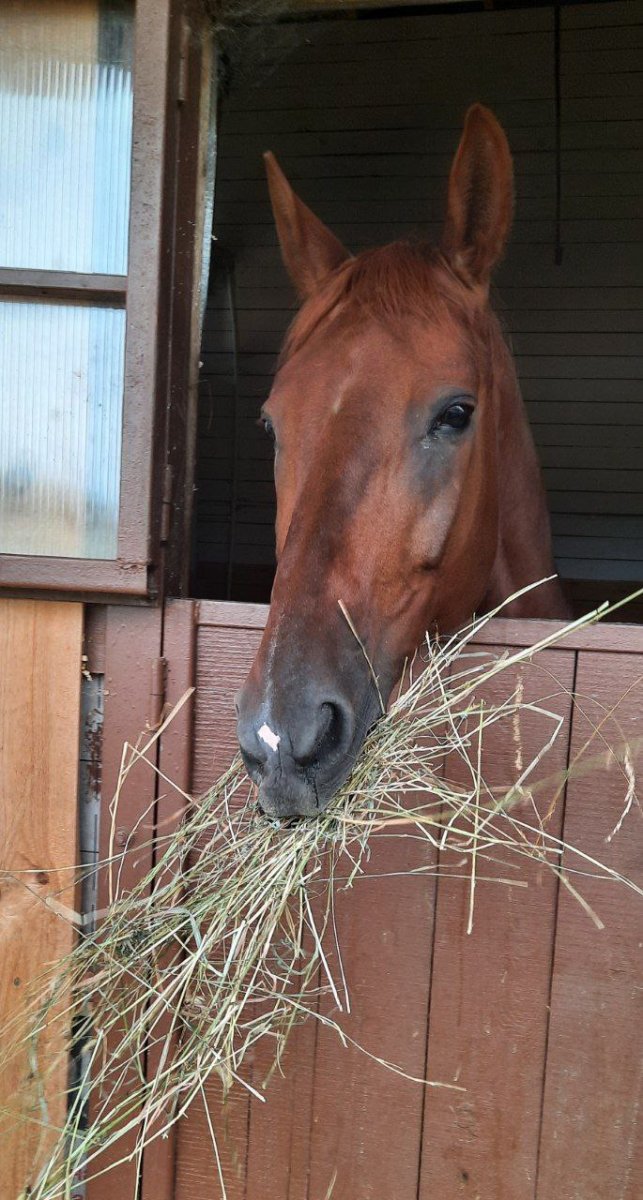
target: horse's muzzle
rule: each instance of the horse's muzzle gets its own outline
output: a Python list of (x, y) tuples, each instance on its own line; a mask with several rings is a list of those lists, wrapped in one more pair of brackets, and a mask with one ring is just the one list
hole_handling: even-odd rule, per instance
[(361, 741), (352, 754), (356, 732), (354, 715), (350, 704), (342, 697), (299, 696), (288, 710), (265, 702), (253, 703), (252, 686), (247, 686), (237, 700), (239, 745), (248, 773), (259, 789), (259, 803), (264, 812), (275, 817), (314, 816), (320, 813), (349, 773)]

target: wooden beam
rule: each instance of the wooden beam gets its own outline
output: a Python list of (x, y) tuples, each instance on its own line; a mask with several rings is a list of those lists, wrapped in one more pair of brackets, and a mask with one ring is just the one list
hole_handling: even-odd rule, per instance
[(290, 6), (291, 12), (344, 11), (354, 9), (375, 9), (403, 7), (428, 7), (432, 5), (455, 4), (461, 3), (461, 0), (347, 0), (305, 0), (291, 0)]
[[(69, 870), (77, 860), (77, 787), (79, 748), (82, 629), (82, 604), (0, 599), (0, 1028), (24, 1012), (29, 990), (45, 967), (70, 952), (74, 939), (74, 925), (60, 914), (60, 905), (74, 909), (74, 872)], [(0, 1196), (15, 1200), (30, 1183), (54, 1139), (52, 1133), (65, 1117), (67, 1070), (65, 1059), (47, 1080), (45, 1095), (40, 1095), (25, 1052), (0, 1074)], [(54, 1038), (41, 1040), (38, 1065), (43, 1069), (61, 1051), (61, 1029)], [(56, 897), (57, 914), (46, 907), (47, 897)]]
[(42, 270), (0, 268), (0, 293), (7, 298), (18, 297), (33, 297), (70, 302), (79, 300), (92, 303), (109, 304), (120, 308), (125, 304), (127, 289), (127, 278), (123, 276)]

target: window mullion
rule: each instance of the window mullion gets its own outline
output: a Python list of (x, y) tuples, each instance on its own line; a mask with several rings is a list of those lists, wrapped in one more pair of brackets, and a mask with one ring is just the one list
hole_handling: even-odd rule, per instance
[(9, 268), (0, 268), (0, 295), (7, 297), (18, 297), (22, 296), (73, 301), (82, 300), (99, 303), (108, 302), (117, 306), (125, 305), (127, 290), (127, 280), (126, 276)]

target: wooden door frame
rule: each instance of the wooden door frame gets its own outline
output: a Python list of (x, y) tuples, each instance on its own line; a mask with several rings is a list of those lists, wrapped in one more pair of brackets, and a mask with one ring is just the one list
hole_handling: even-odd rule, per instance
[[(105, 675), (105, 703), (102, 756), (102, 785), (99, 860), (108, 859), (112, 833), (111, 800), (115, 792), (121, 768), (124, 743), (136, 744), (141, 734), (149, 735), (195, 682), (196, 601), (173, 600), (161, 608), (108, 607), (105, 611), (103, 650), (99, 660)], [(117, 844), (136, 846), (136, 832), (145, 813), (153, 812), (152, 820), (146, 827), (140, 854), (132, 853), (124, 880), (125, 888), (150, 870), (154, 861), (152, 841), (161, 828), (164, 836), (180, 823), (186, 804), (180, 793), (164, 786), (158, 773), (141, 763), (133, 772), (120, 792), (116, 836)], [(173, 1129), (167, 1138), (159, 1139), (144, 1153), (140, 1177), (135, 1160), (117, 1166), (87, 1183), (86, 1200), (113, 1200), (114, 1195), (129, 1200), (173, 1200), (175, 1138)], [(155, 745), (152, 762), (185, 793), (189, 793), (191, 782), (193, 700), (189, 699)], [(108, 904), (107, 881), (104, 873), (99, 879), (98, 908)], [(123, 1153), (122, 1145), (105, 1155), (100, 1166), (116, 1163)], [(152, 1054), (147, 1069), (154, 1070), (154, 1058)]]

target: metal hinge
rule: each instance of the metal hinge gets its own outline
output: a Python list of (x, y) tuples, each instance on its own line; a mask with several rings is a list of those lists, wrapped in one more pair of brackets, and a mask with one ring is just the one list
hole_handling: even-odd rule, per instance
[(177, 90), (177, 101), (179, 105), (184, 104), (187, 98), (187, 90), (188, 82), (187, 78), (190, 37), (191, 32), (189, 23), (184, 15), (181, 19), (178, 85)]
[(166, 697), (167, 661), (165, 657), (160, 656), (152, 661), (151, 668), (150, 709), (150, 716), (149, 721), (151, 728), (156, 729), (160, 724)]
[(161, 503), (160, 541), (163, 546), (169, 541), (171, 529), (171, 522), (173, 497), (173, 471), (171, 465), (166, 464), (164, 475), (163, 490)]

